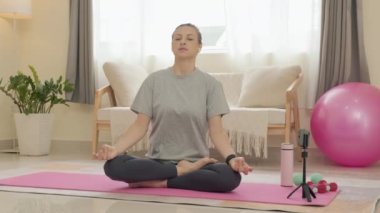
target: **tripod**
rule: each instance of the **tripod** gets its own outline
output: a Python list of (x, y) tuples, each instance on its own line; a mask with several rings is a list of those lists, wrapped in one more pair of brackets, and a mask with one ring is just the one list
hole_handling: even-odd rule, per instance
[(306, 159), (308, 155), (307, 150), (308, 144), (308, 140), (309, 132), (305, 130), (300, 130), (300, 138), (299, 142), (302, 147), (302, 156), (301, 154), (303, 161), (303, 172), (302, 183), (293, 190), (287, 197), (288, 198), (289, 198), (300, 188), (302, 188), (302, 198), (306, 198), (308, 202), (311, 202), (312, 200), (311, 195), (313, 198), (317, 198), (315, 194), (306, 182)]

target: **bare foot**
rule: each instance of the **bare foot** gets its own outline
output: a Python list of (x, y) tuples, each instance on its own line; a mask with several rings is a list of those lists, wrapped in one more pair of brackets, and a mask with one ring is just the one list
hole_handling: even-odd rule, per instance
[(194, 162), (190, 162), (186, 160), (181, 160), (177, 165), (177, 175), (180, 176), (194, 171), (198, 170), (204, 166), (211, 163), (215, 163), (218, 161), (215, 159), (207, 157), (206, 157)]
[(167, 181), (165, 180), (155, 180), (151, 181), (145, 181), (133, 183), (130, 183), (128, 184), (130, 188), (166, 188), (167, 186)]

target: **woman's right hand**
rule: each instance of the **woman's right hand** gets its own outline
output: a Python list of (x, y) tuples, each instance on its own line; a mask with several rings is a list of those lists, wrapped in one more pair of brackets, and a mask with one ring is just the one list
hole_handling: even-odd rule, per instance
[(93, 153), (93, 157), (94, 159), (103, 160), (109, 160), (115, 158), (118, 154), (116, 148), (113, 146), (105, 144), (97, 151), (99, 152)]
[(247, 164), (244, 158), (242, 157), (236, 157), (231, 159), (229, 164), (233, 170), (237, 172), (244, 173), (246, 175), (254, 170), (253, 169), (253, 168)]

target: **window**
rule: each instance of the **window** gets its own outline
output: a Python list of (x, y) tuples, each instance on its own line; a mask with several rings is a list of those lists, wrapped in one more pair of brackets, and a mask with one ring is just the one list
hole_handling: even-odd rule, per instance
[(226, 27), (225, 18), (225, 0), (194, 0), (190, 1), (176, 0), (106, 0), (108, 1), (97, 0), (95, 8), (96, 13), (95, 20), (98, 24), (97, 33), (99, 41), (104, 42), (111, 42), (134, 43), (136, 46), (136, 40), (140, 40), (140, 37), (152, 37), (156, 39), (148, 38), (149, 47), (144, 47), (152, 50), (157, 49), (162, 50), (162, 41), (170, 42), (170, 35), (176, 26), (183, 23), (192, 23), (199, 27), (203, 37), (203, 50), (212, 49), (221, 49), (225, 48), (225, 31)]

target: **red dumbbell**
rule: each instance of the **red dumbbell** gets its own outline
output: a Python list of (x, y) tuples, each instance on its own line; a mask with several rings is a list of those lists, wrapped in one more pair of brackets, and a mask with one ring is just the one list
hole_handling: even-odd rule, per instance
[(316, 192), (321, 193), (326, 193), (328, 191), (327, 188), (327, 184), (326, 184), (323, 182), (319, 182), (315, 188), (316, 188)]
[(337, 191), (338, 186), (336, 186), (338, 185), (334, 182), (328, 184), (325, 180), (322, 180), (318, 182), (318, 184), (313, 186), (312, 189), (314, 193), (325, 193), (329, 191)]
[(338, 185), (334, 182), (332, 182), (327, 185), (327, 190), (330, 191), (337, 191), (338, 187)]

